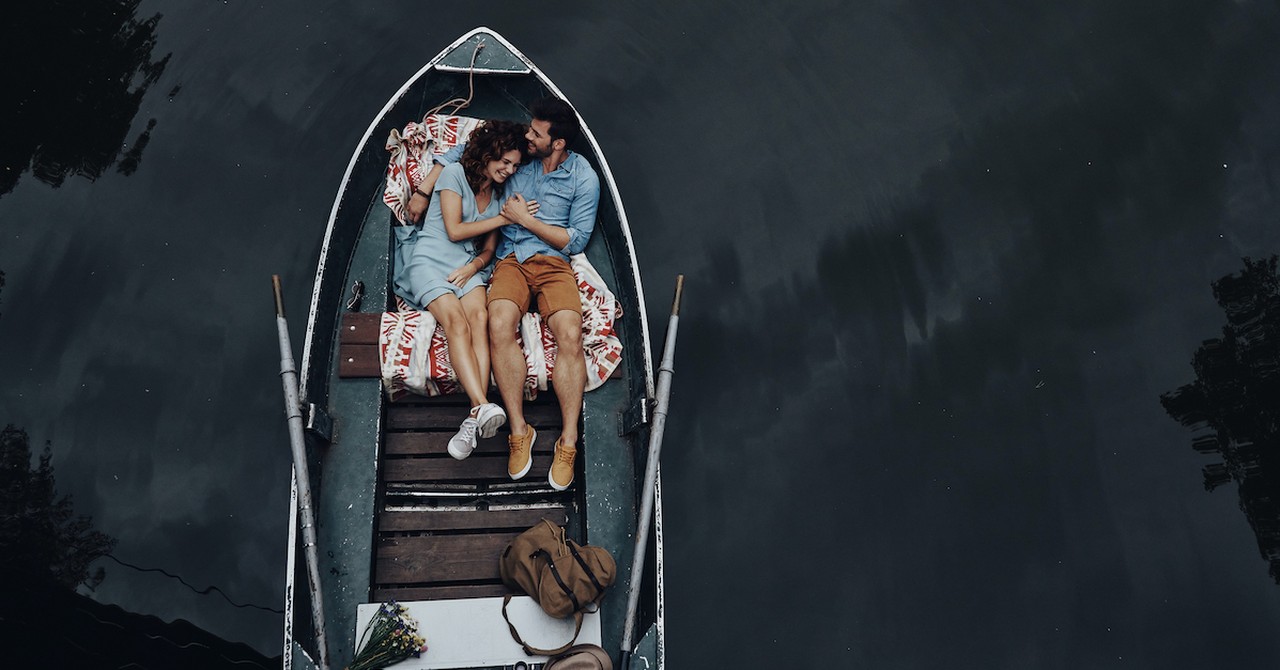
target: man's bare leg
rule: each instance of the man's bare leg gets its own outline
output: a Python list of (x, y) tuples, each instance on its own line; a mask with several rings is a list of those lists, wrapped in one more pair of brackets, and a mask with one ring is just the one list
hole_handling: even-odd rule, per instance
[(552, 375), (555, 392), (560, 406), (563, 423), (560, 444), (576, 445), (579, 436), (578, 429), (586, 378), (586, 369), (582, 344), (582, 320), (579, 314), (571, 310), (559, 310), (546, 319), (557, 342), (556, 365)]
[(523, 414), (523, 386), (527, 371), (524, 353), (515, 338), (521, 315), (517, 304), (509, 300), (493, 300), (488, 306), (489, 319), (490, 356), (494, 377), (507, 414), (512, 435), (524, 435), (528, 427)]

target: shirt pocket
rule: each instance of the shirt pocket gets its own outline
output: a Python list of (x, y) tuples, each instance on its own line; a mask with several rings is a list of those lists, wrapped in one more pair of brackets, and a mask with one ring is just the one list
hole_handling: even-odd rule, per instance
[(567, 180), (549, 180), (542, 190), (542, 197), (537, 217), (547, 223), (555, 225), (567, 225), (570, 207), (573, 197), (573, 185)]

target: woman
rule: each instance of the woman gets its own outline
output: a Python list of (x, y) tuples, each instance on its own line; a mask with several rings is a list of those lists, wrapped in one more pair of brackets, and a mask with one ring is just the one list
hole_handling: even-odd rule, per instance
[(395, 227), (395, 293), (413, 308), (429, 310), (446, 334), (452, 366), (471, 403), (471, 411), (447, 446), (450, 455), (460, 460), (470, 455), (478, 437), (492, 437), (507, 419), (501, 407), (486, 400), (490, 374), (485, 287), (497, 243), (498, 228), (510, 222), (500, 215), (504, 199), (503, 185), (525, 159), (523, 151), (527, 144), (524, 125), (492, 119), (475, 128), (458, 163), (444, 166), (434, 184), (422, 226)]

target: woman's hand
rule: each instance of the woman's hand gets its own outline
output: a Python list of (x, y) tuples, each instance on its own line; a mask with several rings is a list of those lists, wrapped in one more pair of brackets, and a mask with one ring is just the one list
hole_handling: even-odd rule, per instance
[(539, 210), (539, 204), (534, 200), (526, 201), (521, 194), (517, 193), (511, 196), (504, 204), (501, 213), (503, 217), (526, 228), (533, 220), (533, 215)]
[(478, 272), (477, 263), (474, 259), (461, 267), (454, 270), (446, 277), (446, 281), (461, 288)]
[(406, 206), (406, 211), (407, 219), (414, 223), (420, 222), (429, 205), (429, 199), (416, 190), (411, 196)]

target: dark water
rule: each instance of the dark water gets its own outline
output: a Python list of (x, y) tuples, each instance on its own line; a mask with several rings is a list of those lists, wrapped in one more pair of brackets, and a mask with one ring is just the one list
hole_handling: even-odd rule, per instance
[[(570, 97), (602, 143), (627, 204), (652, 314), (661, 315), (677, 271), (690, 276), (664, 464), (668, 651), (674, 667), (1278, 667), (1280, 594), (1265, 558), (1267, 520), (1245, 473), (1206, 494), (1203, 470), (1222, 458), (1192, 449), (1197, 432), (1170, 418), (1159, 398), (1197, 379), (1191, 356), (1228, 322), (1210, 283), (1280, 251), (1280, 7), (1250, 1), (1023, 3), (812, 2), (490, 4), (426, 11), (422, 3), (71, 3), (27, 11), (6, 24), (5, 122), (0, 205), (0, 419), (52, 444), (58, 487), (117, 542), (116, 557), (178, 574), (199, 589), (214, 584), (238, 601), (281, 606), (289, 470), (268, 279), (280, 272), (299, 327), (328, 211), (354, 144), (390, 94), (438, 50), (474, 25), (491, 25), (527, 53)], [(171, 579), (103, 562), (108, 577), (92, 597), (168, 620), (180, 618), (275, 655), (280, 617), (193, 593)]]

